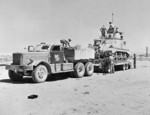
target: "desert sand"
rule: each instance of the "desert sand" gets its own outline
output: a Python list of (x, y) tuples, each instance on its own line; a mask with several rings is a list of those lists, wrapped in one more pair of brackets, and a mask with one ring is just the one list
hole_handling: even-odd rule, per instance
[[(21, 82), (13, 83), (9, 78), (7, 72), (4, 67), (5, 66), (0, 67), (0, 115), (150, 115), (150, 61), (137, 61), (137, 68), (124, 71), (118, 71), (113, 74), (94, 73), (93, 76), (89, 77), (79, 78), (81, 79), (67, 77), (63, 75), (57, 75), (55, 79), (54, 78), (49, 80), (44, 83), (33, 83), (31, 78), (27, 77)], [(33, 99), (29, 99), (28, 96), (35, 94), (39, 97)]]

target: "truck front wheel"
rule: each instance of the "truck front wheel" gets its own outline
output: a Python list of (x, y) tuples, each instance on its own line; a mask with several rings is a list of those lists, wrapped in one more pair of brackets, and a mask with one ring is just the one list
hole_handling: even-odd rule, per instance
[(74, 69), (75, 77), (79, 78), (83, 77), (85, 72), (85, 68), (83, 63), (80, 62), (76, 64)]
[(34, 82), (38, 83), (45, 82), (45, 80), (46, 80), (48, 75), (48, 71), (46, 67), (47, 66), (42, 65), (38, 65), (34, 70), (32, 74), (32, 78)]
[(94, 71), (94, 67), (92, 63), (91, 62), (87, 62), (85, 65), (85, 75), (87, 76), (91, 76), (92, 75)]
[(21, 81), (23, 79), (23, 75), (18, 74), (15, 72), (11, 70), (8, 71), (9, 78), (13, 81)]

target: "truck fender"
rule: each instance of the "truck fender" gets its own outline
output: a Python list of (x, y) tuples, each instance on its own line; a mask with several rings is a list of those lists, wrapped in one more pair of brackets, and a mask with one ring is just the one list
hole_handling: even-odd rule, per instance
[(46, 62), (42, 62), (38, 63), (35, 67), (37, 67), (39, 65), (45, 65), (47, 69), (49, 74), (51, 73), (51, 68), (50, 64), (49, 64)]

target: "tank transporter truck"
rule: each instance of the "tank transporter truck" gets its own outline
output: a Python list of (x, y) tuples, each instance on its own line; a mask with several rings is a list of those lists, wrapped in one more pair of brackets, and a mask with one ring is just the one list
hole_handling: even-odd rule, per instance
[(13, 53), (12, 56), (13, 57), (12, 62), (10, 65), (6, 65), (6, 68), (8, 71), (9, 78), (13, 81), (18, 81), (22, 80), (24, 76), (32, 76), (33, 81), (37, 83), (45, 82), (48, 76), (52, 75), (52, 74), (69, 72), (74, 73), (74, 76), (78, 78), (80, 78), (84, 76), (90, 76), (92, 75), (94, 71), (94, 67), (92, 61), (91, 63), (91, 59), (94, 59), (94, 56), (95, 52), (93, 48), (89, 48), (83, 49), (70, 47), (69, 43), (65, 40), (61, 40), (61, 43), (63, 44), (57, 45), (53, 45), (42, 43), (36, 46), (37, 47), (31, 46), (28, 47), (28, 52), (18, 53)]

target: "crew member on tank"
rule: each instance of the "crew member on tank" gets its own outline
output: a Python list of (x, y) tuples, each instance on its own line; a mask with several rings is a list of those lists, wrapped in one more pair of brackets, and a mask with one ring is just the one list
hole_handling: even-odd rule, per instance
[(121, 37), (122, 40), (123, 38), (123, 33), (121, 32), (119, 32)]
[(115, 32), (115, 33), (119, 33), (118, 28), (119, 27), (116, 27)]
[(121, 38), (120, 33), (118, 30), (118, 27), (115, 28), (114, 36), (112, 37), (117, 38), (121, 39), (119, 38)]
[(109, 35), (109, 37), (112, 37), (113, 36), (115, 31), (115, 27), (113, 23), (112, 25), (112, 22), (109, 22), (109, 28), (107, 32)]
[(107, 30), (104, 25), (100, 28), (100, 30), (103, 38), (104, 37), (106, 36), (106, 32)]

